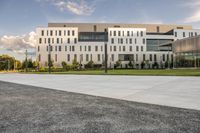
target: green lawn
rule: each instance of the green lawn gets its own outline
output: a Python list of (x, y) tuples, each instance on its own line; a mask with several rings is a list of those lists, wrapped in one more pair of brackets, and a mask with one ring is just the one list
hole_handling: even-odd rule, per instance
[[(163, 70), (137, 70), (125, 69), (121, 70), (117, 69), (119, 70), (108, 70), (107, 76), (108, 75), (143, 75), (160, 76), (200, 76), (200, 69), (179, 69)], [(52, 74), (70, 74), (87, 75), (106, 75), (103, 70), (83, 70), (81, 71), (74, 71), (58, 72), (52, 72)], [(42, 74), (48, 74), (48, 72), (29, 72), (27, 73)]]

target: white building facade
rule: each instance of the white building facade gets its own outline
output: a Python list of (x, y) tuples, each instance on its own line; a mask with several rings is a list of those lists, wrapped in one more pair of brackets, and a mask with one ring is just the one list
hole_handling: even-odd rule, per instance
[(114, 68), (117, 61), (121, 61), (121, 68), (129, 68), (129, 62), (132, 62), (134, 64), (134, 68), (141, 68), (145, 67), (141, 64), (147, 63), (148, 68), (153, 68), (154, 64), (157, 63), (159, 68), (162, 68), (164, 63), (167, 61), (173, 62), (173, 55), (171, 47), (159, 47), (164, 43), (175, 40), (200, 35), (200, 30), (194, 30), (190, 27), (171, 26), (165, 25), (130, 25), (126, 24), (122, 25), (118, 24), (81, 24), (57, 23), (55, 24), (51, 24), (47, 27), (38, 27), (36, 31), (37, 33), (37, 40), (36, 53), (37, 59), (41, 66), (47, 67), (48, 59), (48, 54), (51, 53), (51, 59), (56, 67), (62, 67), (61, 63), (64, 61), (68, 64), (72, 64), (73, 60), (76, 60), (84, 68), (86, 64), (90, 61), (92, 61), (100, 66), (104, 67), (105, 55), (105, 44), (107, 44), (107, 56), (108, 61), (107, 63), (109, 68)]

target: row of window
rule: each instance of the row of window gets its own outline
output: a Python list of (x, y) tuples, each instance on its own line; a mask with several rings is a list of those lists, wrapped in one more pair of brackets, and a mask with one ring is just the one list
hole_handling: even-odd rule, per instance
[[(49, 50), (52, 51), (62, 51), (62, 47), (61, 45), (59, 46), (50, 46), (50, 49), (49, 48), (49, 46), (46, 46), (46, 51), (48, 52)], [(80, 49), (78, 50), (83, 51), (87, 52), (86, 51), (90, 52), (91, 50), (91, 46), (80, 46)], [(74, 52), (75, 50), (75, 46), (65, 46), (64, 49), (66, 51)], [(118, 51), (121, 52), (121, 51), (125, 52), (126, 50), (126, 46), (118, 46)], [(145, 51), (144, 50), (143, 46), (136, 46), (136, 50), (137, 52), (141, 51)], [(115, 53), (117, 50), (117, 46), (110, 46), (110, 52), (114, 51)], [(99, 51), (103, 51), (103, 46), (100, 47), (100, 48), (97, 46), (95, 46), (95, 52)], [(129, 52), (132, 52), (133, 51), (133, 47), (135, 46), (129, 46)], [(38, 46), (38, 53), (40, 50), (40, 46)]]
[[(197, 36), (199, 34), (196, 32), (189, 32), (189, 37)], [(182, 34), (183, 37), (186, 37), (186, 33), (184, 31)], [(175, 32), (175, 37), (177, 37), (177, 32)]]
[[(43, 44), (41, 43), (48, 44), (56, 44), (54, 43), (58, 44), (61, 43), (62, 45), (63, 41), (63, 38), (56, 38), (54, 41), (54, 38), (50, 38), (46, 39), (48, 38), (41, 39), (43, 38), (39, 38), (39, 44)], [(67, 42), (66, 43), (70, 44), (72, 42), (70, 38), (67, 38)], [(74, 44), (78, 43), (77, 42), (77, 38), (74, 38)]]
[[(123, 43), (128, 44), (133, 44), (133, 38), (129, 38), (128, 40), (128, 38), (124, 39), (122, 38), (118, 38), (118, 44), (125, 44)], [(116, 43), (114, 38), (111, 38), (111, 44), (115, 44)], [(146, 40), (144, 37), (143, 39), (143, 44), (147, 43), (146, 42)], [(135, 40), (135, 44), (137, 44), (137, 40), (135, 37), (134, 42)]]
[[(104, 54), (99, 54), (95, 55), (89, 54), (85, 54), (85, 61), (88, 61), (93, 60), (93, 56), (97, 56), (97, 61), (103, 61), (104, 59)], [(154, 61), (156, 62), (157, 60), (157, 55), (155, 54), (151, 54), (149, 55), (149, 59), (147, 59), (145, 54), (142, 55), (142, 60), (145, 61), (145, 60)], [(73, 60), (71, 59), (75, 60), (77, 60), (77, 54), (74, 54), (74, 57), (72, 59), (70, 57), (72, 56), (69, 54), (67, 54), (67, 61), (69, 62)], [(136, 58), (134, 59), (134, 55), (132, 55), (133, 57), (131, 59), (127, 59), (123, 58), (121, 61), (127, 60), (125, 61), (133, 60), (138, 61), (138, 54), (134, 54), (137, 56), (135, 56)], [(167, 54), (168, 55), (163, 54), (162, 57), (162, 61), (165, 61), (169, 60), (169, 55)], [(79, 60), (80, 62), (83, 61), (84, 57), (83, 53), (82, 55), (81, 53)], [(115, 61), (115, 57), (114, 54), (111, 54), (111, 59), (110, 57), (111, 61)], [(58, 60), (58, 57), (56, 53), (55, 55), (55, 62), (59, 61)], [(39, 61), (41, 61), (41, 57), (39, 54)], [(173, 55), (171, 55), (171, 58), (173, 58)], [(167, 57), (167, 60), (166, 59), (165, 57)]]
[[(114, 31), (116, 30), (112, 31), (111, 29), (110, 34), (110, 36), (134, 36), (134, 31), (125, 31), (127, 32), (123, 31)], [(136, 33), (138, 38), (139, 36), (143, 37), (144, 36), (144, 32), (142, 31), (139, 32), (138, 30)]]
[(65, 31), (61, 30), (48, 30), (44, 31), (46, 30), (41, 30), (41, 36), (45, 36), (43, 35), (50, 36), (75, 36), (75, 31), (73, 30), (63, 30)]

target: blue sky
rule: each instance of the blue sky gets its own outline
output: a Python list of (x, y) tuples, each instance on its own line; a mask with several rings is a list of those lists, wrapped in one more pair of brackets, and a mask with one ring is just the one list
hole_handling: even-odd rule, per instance
[(35, 31), (36, 27), (41, 26), (46, 26), (48, 22), (98, 22), (102, 23), (106, 22), (129, 23), (147, 23), (180, 24), (191, 25), (195, 28), (200, 28), (200, 0), (0, 0), (0, 54), (4, 54), (6, 53), (14, 55), (16, 58), (23, 59), (24, 57), (23, 51), (26, 49), (30, 49), (32, 51), (35, 44)]

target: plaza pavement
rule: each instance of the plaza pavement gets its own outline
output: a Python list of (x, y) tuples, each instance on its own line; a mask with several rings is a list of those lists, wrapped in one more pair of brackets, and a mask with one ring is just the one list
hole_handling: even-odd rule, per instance
[(49, 88), (59, 90), (63, 90), (65, 91), (79, 93), (105, 97), (120, 99), (145, 103), (155, 104), (176, 107), (192, 109), (200, 110), (200, 77), (189, 77), (167, 76), (122, 76), (100, 75), (56, 75), (50, 74), (52, 75), (44, 74), (0, 74), (0, 80), (10, 82), (41, 87)]

